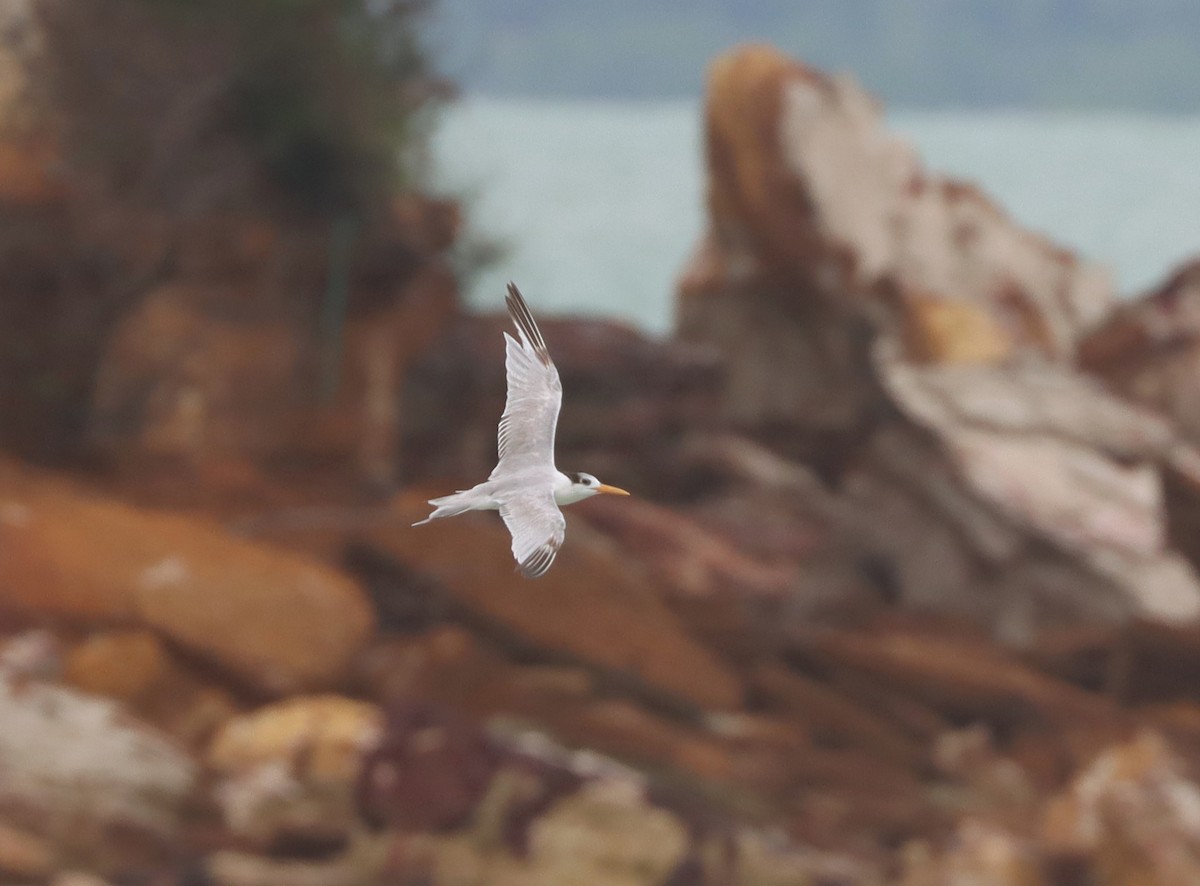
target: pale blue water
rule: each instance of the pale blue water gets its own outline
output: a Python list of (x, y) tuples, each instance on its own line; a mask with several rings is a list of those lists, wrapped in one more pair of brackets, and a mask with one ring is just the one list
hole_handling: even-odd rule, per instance
[[(469, 215), (480, 232), (509, 244), (504, 261), (474, 279), (467, 297), (479, 308), (499, 308), (506, 280), (516, 280), (537, 310), (620, 317), (656, 334), (671, 328), (675, 281), (704, 226), (700, 104), (692, 102), (636, 103), (549, 102), (467, 99), (447, 111), (434, 144), (444, 187), (470, 195)], [(1124, 116), (1070, 116), (1016, 113), (892, 112), (889, 125), (916, 144), (927, 168), (978, 182), (1020, 222), (1110, 267), (1121, 292), (1134, 293), (1158, 282), (1179, 262), (1200, 252), (1200, 118)]]

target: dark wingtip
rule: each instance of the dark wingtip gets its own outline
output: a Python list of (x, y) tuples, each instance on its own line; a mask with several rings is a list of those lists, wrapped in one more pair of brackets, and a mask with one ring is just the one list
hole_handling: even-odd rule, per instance
[(557, 552), (557, 547), (550, 543), (545, 543), (537, 549), (518, 566), (518, 571), (524, 576), (531, 579), (543, 576), (554, 562)]
[(532, 347), (542, 363), (549, 366), (551, 361), (545, 342), (528, 306), (521, 293), (514, 283), (510, 281), (507, 287), (506, 305), (511, 317), (518, 328)]

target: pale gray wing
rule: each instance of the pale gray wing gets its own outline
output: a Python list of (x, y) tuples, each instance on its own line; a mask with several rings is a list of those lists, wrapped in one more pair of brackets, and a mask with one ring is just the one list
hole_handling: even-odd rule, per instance
[(512, 537), (512, 552), (520, 570), (527, 578), (535, 578), (544, 574), (551, 566), (564, 539), (566, 522), (554, 499), (551, 490), (548, 486), (540, 490), (516, 490), (506, 494), (500, 504), (499, 511)]
[(551, 359), (543, 338), (520, 292), (510, 282), (506, 299), (508, 310), (518, 330), (519, 341), (505, 332), (506, 352), (507, 399), (498, 430), (498, 463), (491, 476), (516, 473), (528, 468), (553, 469), (555, 432), (562, 396), (562, 388), (558, 372)]

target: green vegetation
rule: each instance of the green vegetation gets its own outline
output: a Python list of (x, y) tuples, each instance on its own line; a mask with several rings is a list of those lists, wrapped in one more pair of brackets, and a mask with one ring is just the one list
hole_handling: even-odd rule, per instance
[(1200, 44), (1200, 4), (1187, 0), (762, 0), (612, 0), (601, 5), (580, 0), (525, 0), (501, 4), (483, 0), (441, 0), (439, 50), (449, 71), (470, 90), (500, 95), (647, 97), (697, 95), (702, 88), (704, 67), (714, 54), (740, 41), (763, 40), (826, 70), (853, 72), (866, 86), (890, 104), (914, 107), (1133, 108), (1193, 112), (1200, 108), (1196, 46)]
[(417, 0), (106, 0), (42, 0), (36, 9), (47, 44), (40, 61), (38, 100), (60, 120), (76, 160), (120, 194), (190, 212), (264, 204), (322, 214), (369, 210), (376, 202), (412, 185), (420, 170), (431, 110), (444, 90), (430, 72), (416, 29), (424, 4)]

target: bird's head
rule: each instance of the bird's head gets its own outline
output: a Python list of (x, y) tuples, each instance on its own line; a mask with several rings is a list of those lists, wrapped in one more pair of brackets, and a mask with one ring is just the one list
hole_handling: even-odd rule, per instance
[(599, 494), (607, 494), (627, 496), (631, 494), (623, 489), (602, 483), (594, 476), (587, 473), (566, 473), (566, 476), (571, 483), (566, 489), (555, 495), (560, 504), (569, 504)]

